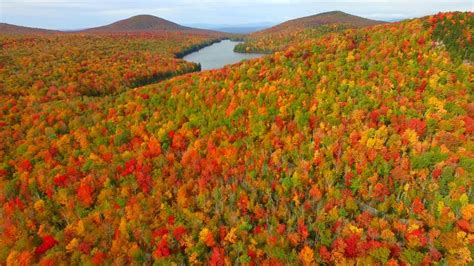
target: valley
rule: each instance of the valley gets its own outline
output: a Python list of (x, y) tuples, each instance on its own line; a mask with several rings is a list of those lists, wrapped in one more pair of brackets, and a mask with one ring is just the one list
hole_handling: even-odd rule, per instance
[[(7, 265), (57, 264), (116, 265), (421, 265), (467, 265), (472, 264), (474, 216), (474, 81), (473, 50), (474, 16), (473, 12), (444, 12), (394, 23), (385, 23), (338, 12), (328, 12), (286, 22), (269, 29), (243, 36), (186, 27), (157, 17), (141, 15), (104, 26), (71, 33), (55, 32), (12, 26), (0, 33), (0, 259)], [(236, 46), (231, 40), (217, 41), (237, 37), (245, 40)], [(265, 53), (249, 60), (251, 53)]]

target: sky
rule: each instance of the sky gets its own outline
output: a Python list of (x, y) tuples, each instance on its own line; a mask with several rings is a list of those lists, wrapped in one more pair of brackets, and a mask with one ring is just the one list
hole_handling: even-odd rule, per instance
[(275, 24), (291, 19), (323, 12), (337, 10), (369, 18), (390, 21), (433, 14), (442, 11), (474, 11), (474, 0), (340, 0), (226, 0), (168, 0), (134, 0), (130, 1), (92, 0), (0, 0), (0, 22), (4, 22), (18, 25), (52, 29), (79, 29), (104, 25), (122, 19), (141, 14), (149, 14), (157, 16), (185, 25), (241, 26), (248, 24), (270, 23)]

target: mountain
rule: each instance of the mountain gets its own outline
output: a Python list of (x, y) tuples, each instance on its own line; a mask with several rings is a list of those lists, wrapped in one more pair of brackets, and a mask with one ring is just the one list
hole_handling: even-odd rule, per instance
[(246, 36), (245, 43), (238, 44), (233, 51), (244, 53), (272, 53), (276, 51), (283, 51), (288, 47), (328, 33), (340, 31), (351, 28), (360, 28), (385, 23), (386, 22), (367, 19), (339, 11), (331, 11), (301, 18), (290, 20), (269, 28), (260, 31), (254, 32)]
[(162, 18), (150, 15), (138, 15), (103, 26), (78, 30), (51, 30), (19, 26), (5, 23), (0, 23), (0, 34), (16, 34), (61, 33), (67, 32), (72, 33), (76, 32), (99, 33), (108, 33), (131, 32), (145, 32), (168, 31), (188, 31), (209, 34), (223, 34), (215, 30), (202, 29), (198, 28), (184, 26)]
[(178, 24), (159, 17), (154, 16), (150, 15), (138, 15), (126, 19), (115, 22), (111, 24), (99, 27), (92, 28), (84, 30), (86, 32), (134, 32), (141, 31), (145, 32), (162, 31), (187, 31), (191, 30), (198, 31), (204, 31), (204, 30), (183, 26)]
[(373, 20), (353, 15), (340, 11), (332, 11), (295, 19), (287, 21), (265, 30), (259, 32), (264, 33), (270, 33), (284, 31), (289, 29), (293, 29), (310, 28), (323, 25), (336, 24), (343, 24), (358, 28), (363, 27), (375, 25), (384, 23), (386, 22)]
[(0, 23), (0, 34), (36, 34), (55, 33), (59, 33), (60, 31), (44, 29), (28, 27), (21, 26), (5, 23)]

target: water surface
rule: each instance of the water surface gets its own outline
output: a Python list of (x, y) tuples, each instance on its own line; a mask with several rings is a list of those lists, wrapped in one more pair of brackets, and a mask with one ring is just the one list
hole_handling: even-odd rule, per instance
[(203, 48), (197, 51), (183, 57), (184, 60), (201, 64), (201, 70), (217, 69), (221, 68), (226, 65), (236, 63), (246, 59), (256, 58), (264, 56), (264, 54), (260, 54), (254, 53), (250, 54), (246, 53), (237, 53), (233, 51), (234, 47), (241, 42), (227, 40), (222, 41)]

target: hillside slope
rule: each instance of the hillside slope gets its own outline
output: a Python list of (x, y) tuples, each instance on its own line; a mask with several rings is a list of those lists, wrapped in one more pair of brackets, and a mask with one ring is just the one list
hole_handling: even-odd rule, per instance
[[(12, 99), (1, 105), (0, 128), (0, 173), (1, 233), (0, 260), (8, 263), (77, 264), (204, 264), (309, 265), (318, 264), (341, 265), (421, 265), (468, 265), (472, 263), (474, 212), (472, 187), (474, 178), (474, 65), (462, 61), (466, 48), (472, 46), (473, 13), (446, 13), (424, 18), (329, 34), (305, 42), (273, 55), (211, 71), (181, 76), (162, 83), (128, 91), (116, 97), (88, 98), (42, 103), (31, 97)], [(444, 46), (438, 43), (448, 34), (452, 41)]]
[(82, 32), (103, 32), (107, 33), (128, 32), (143, 32), (166, 31), (192, 31), (213, 32), (211, 31), (198, 29), (194, 28), (186, 27), (170, 21), (155, 16), (149, 15), (139, 15), (115, 22), (111, 24), (99, 27), (87, 29)]
[(56, 33), (60, 33), (60, 31), (35, 28), (21, 26), (5, 23), (0, 23), (0, 35), (3, 34), (35, 34)]
[(311, 28), (324, 25), (339, 24), (349, 25), (351, 27), (355, 28), (371, 26), (385, 23), (387, 22), (373, 20), (353, 15), (340, 11), (332, 11), (295, 19), (287, 21), (267, 29), (258, 32), (254, 35), (263, 34), (274, 33), (284, 31), (291, 29), (298, 29)]
[(387, 22), (372, 20), (338, 11), (332, 11), (287, 21), (270, 28), (257, 32), (251, 34), (246, 37), (245, 43), (239, 44), (235, 49), (236, 52), (258, 52), (271, 53), (277, 51), (281, 51), (293, 44), (301, 43), (308, 39), (312, 39), (330, 32), (337, 32), (345, 29), (367, 27), (385, 23)]

